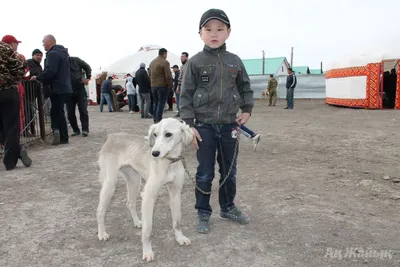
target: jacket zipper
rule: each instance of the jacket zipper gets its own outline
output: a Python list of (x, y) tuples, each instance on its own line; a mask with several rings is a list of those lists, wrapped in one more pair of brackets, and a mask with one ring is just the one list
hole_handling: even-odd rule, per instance
[(221, 67), (221, 73), (220, 78), (221, 76), (220, 83), (220, 88), (221, 90), (219, 103), (218, 108), (218, 122), (220, 122), (220, 109), (222, 100), (223, 92), (223, 65), (222, 60), (220, 56), (220, 54), (218, 51), (218, 56), (220, 61)]

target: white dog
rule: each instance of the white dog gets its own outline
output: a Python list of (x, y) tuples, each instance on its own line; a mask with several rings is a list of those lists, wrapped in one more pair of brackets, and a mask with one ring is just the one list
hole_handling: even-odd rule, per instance
[[(192, 142), (193, 132), (185, 123), (173, 118), (167, 118), (156, 124), (150, 126), (148, 133), (149, 144), (138, 138), (134, 141), (135, 137), (127, 134), (113, 134), (109, 135), (99, 154), (99, 161), (100, 171), (99, 176), (102, 187), (97, 211), (98, 233), (99, 240), (105, 240), (110, 239), (104, 227), (105, 214), (116, 188), (118, 172), (122, 173), (127, 185), (127, 206), (130, 211), (134, 225), (139, 228), (143, 225), (142, 232), (143, 259), (147, 261), (155, 260), (150, 240), (152, 230), (154, 205), (161, 187), (166, 184), (169, 192), (171, 210), (176, 241), (181, 245), (190, 245), (190, 240), (181, 232), (181, 192), (186, 174), (181, 159), (184, 147)], [(139, 218), (136, 211), (136, 198), (140, 189), (141, 177), (146, 181), (142, 194), (142, 223)]]
[(264, 89), (261, 93), (261, 99), (267, 99), (269, 97), (269, 93), (267, 89), (265, 91)]

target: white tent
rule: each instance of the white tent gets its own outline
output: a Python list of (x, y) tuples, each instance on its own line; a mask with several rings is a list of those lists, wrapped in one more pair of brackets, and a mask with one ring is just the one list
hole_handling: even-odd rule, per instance
[(383, 60), (400, 59), (400, 37), (390, 37), (390, 36), (384, 39), (380, 38), (374, 39), (369, 42), (359, 46), (355, 46), (348, 49), (343, 55), (343, 56), (327, 64), (327, 70), (334, 69), (353, 67), (358, 66), (364, 66), (370, 63), (380, 62)]
[[(400, 59), (400, 51), (399, 49), (400, 41), (399, 37), (394, 38), (390, 37), (384, 38), (376, 38), (365, 44), (363, 46), (350, 48), (344, 56), (333, 61), (328, 66), (326, 76), (326, 103), (341, 106), (357, 107), (373, 109), (379, 109), (383, 108), (382, 101), (382, 77), (383, 72), (395, 68), (399, 69), (398, 63)], [(400, 77), (398, 74), (397, 91), (396, 95), (400, 95)], [(396, 99), (396, 108), (400, 110), (400, 98)]]
[[(139, 69), (141, 63), (146, 63), (146, 70), (151, 62), (151, 61), (157, 57), (159, 50), (163, 47), (156, 45), (144, 45), (135, 53), (127, 56), (102, 69), (97, 71), (97, 75), (107, 71), (107, 76), (114, 76), (113, 84), (119, 84), (123, 86), (125, 85), (125, 75), (129, 73), (134, 76), (135, 72)], [(181, 65), (180, 57), (175, 54), (168, 51), (168, 55), (167, 59), (169, 62), (171, 67), (174, 65)], [(94, 78), (89, 85), (89, 99), (95, 102), (97, 97), (96, 90), (96, 84)], [(96, 78), (95, 74), (92, 76)]]
[[(125, 57), (117, 61), (103, 69), (103, 71), (107, 71), (109, 76), (110, 75), (118, 76), (118, 79), (123, 79), (124, 75), (128, 73), (133, 75), (139, 68), (141, 63), (145, 63), (147, 68), (153, 59), (155, 59), (158, 55), (159, 49), (163, 48), (156, 45), (145, 45), (140, 48), (137, 52), (131, 55)], [(167, 59), (172, 67), (174, 65), (181, 65), (180, 57), (168, 51), (168, 55)]]

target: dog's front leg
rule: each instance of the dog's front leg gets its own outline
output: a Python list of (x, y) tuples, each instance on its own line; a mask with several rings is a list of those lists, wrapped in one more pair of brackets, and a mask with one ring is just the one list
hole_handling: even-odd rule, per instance
[(181, 186), (176, 183), (172, 183), (167, 185), (168, 190), (170, 199), (170, 206), (172, 215), (173, 223), (173, 227), (175, 234), (176, 241), (181, 245), (188, 245), (191, 243), (189, 239), (185, 236), (183, 234), (181, 228), (181, 190), (182, 186)]
[(154, 254), (151, 243), (150, 238), (152, 232), (153, 214), (155, 202), (157, 198), (161, 184), (157, 181), (160, 177), (156, 177), (157, 182), (153, 182), (154, 178), (150, 177), (145, 186), (142, 195), (142, 238), (143, 260), (150, 261), (154, 261)]

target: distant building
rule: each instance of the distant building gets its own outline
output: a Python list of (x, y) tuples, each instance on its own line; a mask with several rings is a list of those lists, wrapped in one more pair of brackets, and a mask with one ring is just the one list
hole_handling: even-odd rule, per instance
[(294, 73), (297, 74), (310, 74), (310, 70), (308, 66), (295, 66), (293, 67), (292, 68)]
[(271, 74), (279, 76), (280, 75), (287, 75), (287, 70), (289, 66), (289, 64), (286, 58), (287, 57), (279, 57), (277, 58), (265, 58), (264, 63), (264, 74), (263, 71), (263, 59), (244, 59), (243, 62), (245, 67), (248, 74), (249, 75), (253, 76), (254, 75), (269, 75)]
[(322, 72), (321, 70), (322, 69), (310, 69), (310, 74), (324, 74), (323, 70)]

